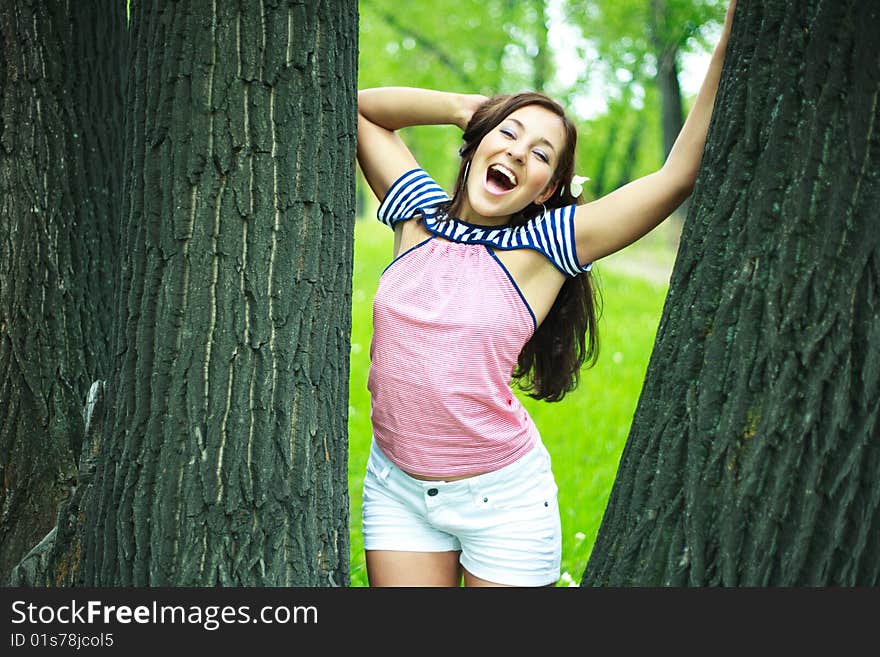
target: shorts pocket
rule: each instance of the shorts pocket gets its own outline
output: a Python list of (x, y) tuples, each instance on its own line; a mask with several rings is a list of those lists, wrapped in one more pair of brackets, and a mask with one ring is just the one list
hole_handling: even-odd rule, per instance
[(555, 510), (557, 506), (557, 499), (558, 487), (551, 475), (537, 480), (526, 481), (503, 488), (494, 488), (485, 490), (478, 495), (477, 504), (486, 507), (502, 511), (538, 511), (542, 509)]

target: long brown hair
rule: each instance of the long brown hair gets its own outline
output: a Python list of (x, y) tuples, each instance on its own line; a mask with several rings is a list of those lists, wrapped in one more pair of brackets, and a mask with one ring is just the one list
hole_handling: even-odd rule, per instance
[[(588, 368), (595, 364), (599, 350), (597, 321), (601, 306), (601, 295), (593, 286), (591, 272), (586, 272), (565, 280), (548, 314), (521, 351), (513, 375), (521, 389), (534, 398), (557, 402), (578, 386), (580, 370), (586, 361)], [(463, 203), (466, 167), (483, 138), (514, 111), (525, 106), (536, 105), (547, 109), (559, 116), (565, 127), (566, 141), (549, 185), (559, 183), (557, 191), (544, 204), (548, 210), (574, 204), (578, 201), (570, 192), (570, 182), (573, 176), (577, 134), (576, 128), (556, 101), (540, 93), (526, 92), (513, 95), (498, 95), (489, 99), (475, 111), (463, 134), (464, 144), (459, 152), (462, 158), (452, 198), (444, 209), (447, 217), (457, 217)], [(545, 209), (530, 203), (526, 208), (510, 217), (510, 226), (524, 225)]]

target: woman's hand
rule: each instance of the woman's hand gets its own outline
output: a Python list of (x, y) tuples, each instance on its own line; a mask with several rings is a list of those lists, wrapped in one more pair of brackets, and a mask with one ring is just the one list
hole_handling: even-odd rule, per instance
[(488, 97), (480, 94), (464, 94), (460, 96), (461, 100), (461, 106), (456, 116), (455, 124), (464, 132), (471, 119), (475, 111), (484, 103), (488, 100)]
[(427, 89), (406, 87), (381, 87), (358, 91), (358, 113), (357, 158), (364, 176), (379, 200), (383, 199), (388, 189), (402, 174), (419, 166), (409, 149), (397, 133), (399, 129), (419, 125), (456, 125), (464, 131), (476, 109), (488, 99), (480, 94), (465, 94)]

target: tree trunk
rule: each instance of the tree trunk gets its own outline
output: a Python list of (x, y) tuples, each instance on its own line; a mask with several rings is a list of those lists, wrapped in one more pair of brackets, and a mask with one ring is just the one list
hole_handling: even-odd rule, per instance
[(347, 431), (355, 127), (357, 12), (354, 2), (316, 3), (277, 7), (226, 0), (137, 7), (131, 21), (133, 53), (128, 101), (129, 114), (122, 298), (117, 317), (119, 364), (109, 387), (108, 441), (95, 473), (95, 489), (86, 506), (81, 571), (82, 584), (153, 586), (210, 585), (299, 586), (340, 585), (348, 582)]
[(669, 155), (677, 137), (683, 127), (684, 117), (680, 86), (678, 79), (677, 48), (668, 47), (658, 54), (658, 68), (656, 83), (661, 93), (663, 143), (664, 149), (663, 156), (664, 160)]
[(661, 95), (663, 141), (664, 148), (663, 159), (668, 156), (683, 126), (684, 120), (680, 86), (678, 79), (678, 40), (668, 36), (667, 0), (651, 0), (650, 23), (650, 33), (657, 61), (657, 71), (655, 80)]
[(113, 364), (106, 382), (96, 381), (89, 392), (88, 427), (79, 464), (80, 486), (61, 510), (58, 525), (12, 573), (17, 585), (132, 586), (323, 586), (348, 584), (347, 426), (353, 224), (357, 57), (357, 4), (347, 1), (270, 6), (225, 0), (186, 3), (143, 3), (133, 6), (126, 91), (122, 198), (121, 263), (115, 285)]
[(105, 376), (110, 362), (111, 264), (116, 258), (119, 208), (116, 196), (121, 151), (120, 50), (125, 27), (124, 7), (116, 0), (86, 3), (67, 15), (67, 3), (18, 0), (4, 3), (0, 9), (0, 283), (0, 480), (0, 581), (4, 581), (12, 568), (55, 524), (59, 503), (68, 496), (77, 481), (76, 464), (83, 437), (82, 405), (91, 380)]
[(629, 135), (617, 183), (615, 189), (619, 188), (631, 182), (634, 178), (634, 172), (636, 165), (638, 152), (644, 130), (644, 122), (638, 117)]
[[(667, 16), (667, 0), (651, 0), (651, 26), (650, 31), (657, 61), (657, 70), (655, 81), (661, 97), (662, 132), (663, 138), (663, 161), (667, 158), (684, 124), (684, 112), (678, 75), (679, 70), (678, 63), (679, 40), (670, 38), (667, 33), (670, 20)], [(690, 199), (686, 199), (679, 208), (677, 214), (685, 216), (689, 209)]]
[(880, 327), (880, 241), (875, 212), (880, 202), (880, 36), (878, 3), (843, 0), (836, 2), (770, 0), (739, 5), (706, 149), (646, 379), (600, 531), (583, 579), (583, 585), (862, 586), (880, 583)]

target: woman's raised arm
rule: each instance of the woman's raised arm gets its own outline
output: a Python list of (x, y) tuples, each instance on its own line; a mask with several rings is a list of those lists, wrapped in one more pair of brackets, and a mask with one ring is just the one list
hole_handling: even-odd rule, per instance
[(730, 0), (722, 34), (716, 46), (708, 69), (695, 102), (662, 168), (658, 171), (631, 182), (603, 197), (578, 207), (575, 213), (575, 235), (578, 257), (583, 265), (622, 249), (646, 234), (664, 220), (691, 194), (702, 156), (728, 42), (736, 0)]
[(404, 173), (419, 166), (410, 151), (396, 133), (398, 129), (418, 125), (434, 125), (449, 124), (464, 129), (475, 110), (487, 98), (476, 94), (464, 94), (406, 87), (383, 87), (361, 90), (358, 94), (358, 137), (357, 158), (365, 177), (378, 199), (382, 200), (390, 185)]

